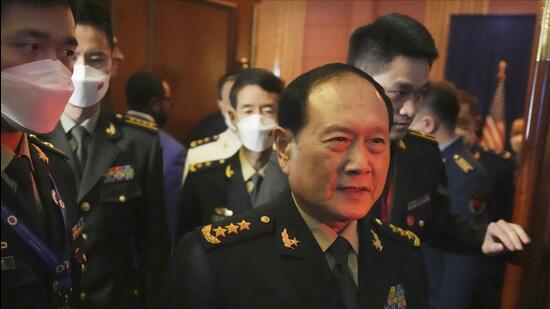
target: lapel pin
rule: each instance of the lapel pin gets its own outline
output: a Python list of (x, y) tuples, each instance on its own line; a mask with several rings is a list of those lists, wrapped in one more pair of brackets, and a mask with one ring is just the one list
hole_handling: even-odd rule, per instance
[(109, 127), (106, 128), (105, 131), (109, 136), (114, 136), (116, 133), (116, 128), (112, 122), (111, 124), (110, 122)]
[(232, 169), (231, 165), (228, 165), (225, 170), (225, 174), (227, 178), (231, 178), (233, 176), (234, 172)]
[(44, 153), (41, 148), (33, 144), (33, 146), (38, 154), (40, 160), (44, 162), (45, 164), (49, 164), (49, 157)]
[(300, 241), (295, 238), (290, 239), (286, 228), (285, 227), (281, 233), (282, 239), (282, 240), (284, 247), (291, 249), (296, 249)]
[(370, 231), (373, 236), (373, 240), (372, 243), (375, 249), (377, 249), (380, 253), (383, 249), (383, 247), (381, 242), (376, 232), (375, 232), (371, 229)]

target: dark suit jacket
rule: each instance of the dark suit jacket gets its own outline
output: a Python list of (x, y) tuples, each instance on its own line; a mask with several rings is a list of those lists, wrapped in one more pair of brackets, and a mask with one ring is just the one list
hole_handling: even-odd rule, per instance
[(159, 134), (160, 144), (163, 151), (163, 159), (164, 165), (163, 169), (164, 173), (164, 193), (166, 208), (166, 219), (168, 226), (168, 230), (170, 237), (172, 246), (175, 246), (175, 241), (177, 229), (177, 223), (179, 216), (179, 208), (182, 201), (182, 194), (181, 185), (183, 176), (183, 172), (187, 150), (182, 144), (166, 132), (162, 130), (159, 130)]
[[(52, 195), (54, 187), (50, 180), (51, 175), (67, 213), (67, 225), (69, 229), (75, 226), (79, 220), (78, 209), (76, 203), (76, 191), (72, 171), (65, 160), (65, 156), (51, 146), (44, 144), (36, 138), (29, 137), (29, 146), (34, 172), (36, 184), (43, 212), (22, 205), (14, 192), (2, 176), (2, 200), (14, 213), (18, 217), (18, 221), (26, 224), (59, 258), (63, 258), (66, 238), (66, 231), (59, 206), (54, 201)], [(2, 253), (1, 298), (2, 308), (52, 308), (61, 304), (56, 291), (52, 288), (55, 278), (48, 270), (45, 264), (31, 248), (10, 228), (2, 222), (1, 234), (2, 242)], [(70, 239), (69, 251), (72, 257), (72, 279), (75, 292), (78, 293), (81, 264), (74, 259), (74, 252), (82, 247), (82, 239), (77, 232), (75, 239)]]
[[(338, 287), (324, 255), (293, 203), (290, 192), (286, 191), (276, 200), (245, 214), (217, 223), (187, 234), (178, 244), (168, 269), (166, 297), (169, 308), (341, 308), (337, 294)], [(422, 259), (418, 248), (413, 246), (410, 240), (369, 218), (358, 221), (359, 246), (358, 269), (360, 308), (381, 308), (396, 300), (389, 297), (391, 286), (404, 292), (407, 308), (427, 308), (427, 290)], [(215, 237), (214, 230), (217, 226), (238, 225), (243, 221), (250, 223), (249, 229), (239, 229), (236, 233)], [(285, 228), (290, 238), (300, 240), (294, 250), (284, 246), (282, 233)], [(379, 252), (374, 245), (374, 234), (378, 235), (383, 247)]]
[(230, 210), (233, 214), (237, 214), (252, 209), (252, 204), (243, 179), (239, 157), (239, 152), (235, 153), (231, 158), (196, 164), (190, 167), (190, 171), (183, 186), (183, 201), (180, 213), (180, 224), (178, 235), (178, 239), (193, 228), (225, 216), (221, 211), (224, 209)]
[[(169, 241), (166, 229), (163, 193), (162, 156), (157, 132), (153, 124), (137, 120), (128, 116), (115, 114), (106, 108), (102, 107), (98, 122), (91, 139), (88, 151), (88, 160), (79, 187), (77, 199), (80, 207), (80, 213), (85, 219), (84, 233), (88, 255), (88, 266), (82, 277), (82, 299), (86, 306), (107, 308), (131, 306), (144, 303), (151, 308), (156, 306), (158, 288), (169, 253)], [(75, 165), (75, 157), (69, 146), (67, 136), (59, 123), (55, 130), (48, 136), (53, 143), (69, 154), (71, 165)]]

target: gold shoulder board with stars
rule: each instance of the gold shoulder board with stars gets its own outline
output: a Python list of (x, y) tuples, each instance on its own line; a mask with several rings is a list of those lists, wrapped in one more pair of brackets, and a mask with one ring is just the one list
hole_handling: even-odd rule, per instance
[(218, 140), (219, 139), (219, 135), (215, 135), (211, 137), (206, 137), (201, 139), (195, 140), (190, 143), (190, 148), (194, 148), (198, 146), (204, 145)]
[(197, 232), (200, 234), (202, 242), (206, 249), (213, 249), (236, 242), (254, 237), (265, 233), (272, 230), (273, 226), (269, 216), (264, 215), (260, 216), (250, 216), (238, 218), (231, 217), (231, 220), (225, 220), (211, 224), (206, 225), (197, 229)]
[(408, 129), (408, 134), (411, 136), (420, 138), (431, 141), (437, 143), (438, 143), (436, 138), (433, 136), (429, 134), (423, 132), (410, 129)]
[(194, 163), (189, 165), (189, 172), (192, 173), (209, 170), (212, 169), (222, 167), (226, 164), (226, 160), (225, 159), (222, 159), (218, 160), (209, 161)]
[(156, 123), (136, 117), (128, 115), (126, 115), (116, 114), (115, 117), (120, 120), (127, 124), (144, 129), (148, 130), (146, 131), (156, 132), (158, 131), (158, 127), (157, 127)]
[[(44, 161), (45, 163), (49, 163), (49, 160), (43, 150), (53, 153), (65, 159), (68, 159), (68, 156), (63, 152), (55, 147), (52, 143), (43, 141), (36, 136), (31, 134), (29, 134), (29, 140), (38, 152), (40, 160)], [(41, 151), (37, 150), (40, 149)]]
[(468, 173), (474, 170), (474, 168), (465, 158), (458, 154), (454, 154), (453, 157), (454, 161), (464, 173)]

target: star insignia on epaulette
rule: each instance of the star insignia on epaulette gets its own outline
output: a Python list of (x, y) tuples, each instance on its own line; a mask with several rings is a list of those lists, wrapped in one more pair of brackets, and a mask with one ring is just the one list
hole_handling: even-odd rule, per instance
[(376, 250), (377, 249), (380, 253), (383, 249), (383, 247), (381, 242), (376, 232), (375, 232), (371, 229), (370, 231), (373, 236), (373, 240), (372, 243)]
[(281, 233), (282, 240), (284, 247), (291, 249), (296, 249), (300, 241), (295, 238), (290, 239), (286, 228), (285, 227)]
[(226, 234), (225, 234), (227, 230), (220, 226), (215, 229), (214, 228), (215, 236), (218, 237), (225, 237)]
[(238, 230), (239, 226), (232, 223), (231, 223), (228, 225), (224, 227), (228, 229), (227, 230), (228, 234), (238, 234)]
[(211, 224), (204, 226), (201, 230), (203, 236), (206, 241), (211, 244), (218, 244), (222, 242), (215, 236), (214, 236), (211, 234), (212, 226)]
[(105, 131), (109, 136), (112, 136), (116, 134), (116, 128), (112, 122), (111, 122), (107, 128), (106, 127)]
[(241, 231), (245, 230), (249, 230), (250, 228), (251, 223), (246, 221), (243, 219), (241, 222), (237, 223), (239, 226)]
[(44, 162), (45, 164), (49, 164), (49, 157), (43, 152), (41, 148), (33, 144), (32, 145), (35, 149), (38, 154), (40, 160)]

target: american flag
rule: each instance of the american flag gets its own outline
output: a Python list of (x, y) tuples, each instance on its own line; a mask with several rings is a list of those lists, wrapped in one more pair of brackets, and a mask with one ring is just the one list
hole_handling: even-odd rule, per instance
[(489, 111), (489, 113), (486, 118), (485, 124), (483, 130), (483, 134), (480, 144), (486, 148), (492, 149), (497, 152), (503, 152), (505, 145), (505, 89), (505, 72), (507, 63), (503, 59), (499, 63), (499, 70), (497, 76), (498, 82)]

